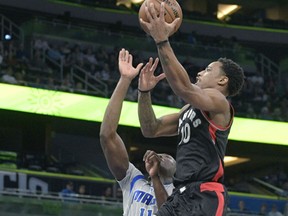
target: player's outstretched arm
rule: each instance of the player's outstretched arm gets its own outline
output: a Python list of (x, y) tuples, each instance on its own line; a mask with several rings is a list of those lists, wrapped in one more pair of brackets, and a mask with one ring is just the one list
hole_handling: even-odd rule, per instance
[(212, 111), (216, 113), (229, 109), (228, 103), (224, 100), (227, 99), (213, 89), (204, 90), (193, 84), (191, 84), (190, 79), (187, 72), (184, 68), (180, 63), (175, 55), (173, 50), (171, 47), (168, 39), (171, 31), (173, 31), (174, 27), (180, 19), (175, 19), (172, 23), (168, 25), (165, 21), (164, 15), (165, 11), (164, 12), (165, 3), (162, 1), (160, 9), (160, 13), (159, 17), (153, 5), (147, 5), (146, 11), (146, 15), (149, 21), (150, 22), (145, 22), (142, 20), (139, 21), (146, 26), (157, 45), (158, 53), (161, 63), (162, 68), (166, 76), (168, 82), (172, 89), (175, 94), (194, 107), (203, 110), (208, 111)]
[(160, 167), (161, 159), (157, 153), (153, 151), (149, 150), (147, 150), (143, 158), (143, 160), (145, 163), (145, 167), (147, 172), (148, 172), (152, 182), (155, 194), (157, 205), (157, 206), (159, 209), (166, 200), (167, 200), (168, 196), (168, 194), (163, 185), (163, 184), (160, 179), (159, 171)]
[(178, 118), (179, 114), (174, 114), (162, 117), (158, 119), (156, 117), (154, 111), (152, 107), (151, 95), (151, 91), (156, 85), (159, 81), (165, 78), (165, 74), (163, 73), (157, 76), (154, 75), (154, 72), (158, 64), (159, 60), (157, 57), (153, 63), (153, 58), (150, 58), (148, 63), (142, 68), (139, 78), (139, 82), (138, 87), (139, 91), (138, 98), (138, 114), (142, 132), (145, 137), (171, 136), (176, 135), (177, 133)]
[(121, 113), (122, 107), (123, 102), (128, 90), (129, 86), (131, 82), (138, 74), (143, 64), (138, 64), (136, 68), (132, 67), (133, 57), (127, 50), (123, 49), (119, 53), (118, 63), (119, 63), (120, 78), (107, 106), (101, 126), (100, 131), (100, 142), (107, 162), (110, 170), (116, 179), (120, 180), (124, 178), (129, 165), (129, 159), (128, 154), (122, 139), (117, 132), (118, 125)]

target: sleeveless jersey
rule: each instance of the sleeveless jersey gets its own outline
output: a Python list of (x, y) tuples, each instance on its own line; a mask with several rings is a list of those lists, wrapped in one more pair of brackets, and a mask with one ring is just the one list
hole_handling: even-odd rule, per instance
[(198, 109), (193, 108), (191, 105), (180, 115), (178, 128), (179, 140), (176, 156), (177, 160), (176, 167), (176, 172), (174, 178), (174, 186), (176, 186), (192, 182), (211, 182), (209, 181), (223, 183), (224, 179), (224, 175), (223, 162), (231, 126), (233, 121), (234, 111), (230, 104), (231, 118), (229, 125), (225, 128), (216, 125), (211, 121), (206, 113)]
[[(151, 216), (158, 211), (154, 190), (153, 186), (144, 178), (144, 176), (133, 164), (129, 163), (129, 167), (126, 173), (126, 176), (122, 180), (118, 182), (122, 190), (123, 198), (123, 212), (124, 210), (123, 216)], [(171, 195), (174, 188), (173, 183), (165, 185), (164, 186), (169, 196)]]

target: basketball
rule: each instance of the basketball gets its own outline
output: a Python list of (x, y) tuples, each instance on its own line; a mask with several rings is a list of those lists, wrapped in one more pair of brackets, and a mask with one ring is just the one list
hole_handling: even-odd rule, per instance
[[(138, 14), (139, 18), (139, 21), (141, 17), (145, 22), (149, 22), (148, 21), (145, 11), (145, 6), (147, 6), (153, 3), (158, 16), (159, 16), (160, 10), (160, 6), (162, 2), (165, 2), (165, 12), (164, 14), (165, 20), (168, 24), (169, 23), (173, 22), (176, 18), (180, 18), (180, 22), (178, 22), (178, 23), (173, 33), (172, 31), (169, 36), (170, 36), (176, 32), (179, 28), (180, 27), (182, 22), (183, 16), (182, 10), (179, 4), (176, 0), (145, 0), (140, 7)], [(148, 34), (149, 34), (148, 30), (140, 23), (140, 25), (143, 30)]]

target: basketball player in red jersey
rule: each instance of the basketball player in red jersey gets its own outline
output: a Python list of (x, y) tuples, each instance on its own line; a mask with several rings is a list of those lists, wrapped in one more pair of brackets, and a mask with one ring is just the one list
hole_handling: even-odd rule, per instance
[(166, 23), (164, 19), (164, 3), (162, 3), (158, 17), (153, 4), (146, 6), (146, 12), (149, 22), (140, 21), (149, 31), (156, 44), (163, 71), (170, 86), (175, 94), (184, 100), (188, 104), (183, 107), (179, 113), (172, 114), (156, 118), (152, 108), (150, 90), (154, 88), (158, 81), (152, 71), (140, 74), (139, 83), (139, 118), (143, 135), (147, 137), (173, 136), (178, 134), (179, 138), (176, 156), (176, 172), (174, 178), (174, 183), (175, 189), (173, 193), (155, 215), (160, 216), (189, 216), (193, 215), (202, 216), (224, 216), (227, 202), (227, 192), (223, 182), (224, 174), (223, 163), (228, 137), (233, 120), (234, 112), (227, 98), (236, 95), (242, 88), (244, 81), (244, 76), (243, 69), (237, 64), (229, 59), (221, 58), (211, 63), (202, 71), (197, 74), (196, 84), (192, 84), (186, 71), (177, 59), (169, 43), (168, 37), (179, 20), (176, 20), (170, 24)]

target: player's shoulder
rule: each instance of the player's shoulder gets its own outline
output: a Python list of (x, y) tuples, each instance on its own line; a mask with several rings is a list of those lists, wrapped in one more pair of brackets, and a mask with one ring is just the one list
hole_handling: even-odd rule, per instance
[(228, 105), (229, 101), (227, 100), (227, 96), (224, 95), (220, 90), (213, 88), (207, 88), (202, 90), (205, 91), (206, 96), (207, 95), (216, 102), (216, 101), (222, 103), (227, 103)]
[(216, 88), (204, 88), (203, 91), (207, 94), (213, 96), (225, 97), (225, 96), (221, 91)]
[(185, 104), (187, 105), (184, 105), (181, 109), (179, 113), (181, 113), (188, 109), (191, 105), (189, 104)]

